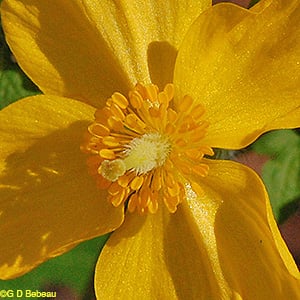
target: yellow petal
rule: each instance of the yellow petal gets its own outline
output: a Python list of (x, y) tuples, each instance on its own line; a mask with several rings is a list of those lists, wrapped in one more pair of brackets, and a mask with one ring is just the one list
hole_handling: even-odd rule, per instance
[(195, 236), (192, 228), (195, 224), (190, 224), (190, 215), (188, 209), (179, 206), (176, 214), (171, 214), (164, 208), (160, 209), (156, 214), (143, 217), (136, 214), (128, 214), (123, 225), (113, 233), (103, 249), (96, 266), (95, 287), (98, 299), (162, 299), (230, 299), (230, 293), (224, 281), (212, 272), (210, 265), (208, 250), (199, 238)]
[(84, 103), (60, 97), (37, 96), (21, 100), (0, 111), (0, 234), (1, 238), (0, 249), (0, 278), (5, 279), (14, 277), (27, 272), (40, 263), (51, 257), (56, 256), (70, 249), (83, 240), (89, 239), (113, 230), (121, 224), (123, 219), (122, 209), (113, 208), (111, 204), (106, 201), (106, 193), (96, 188), (93, 178), (87, 172), (86, 157), (80, 150), (83, 134), (93, 116), (94, 109)]
[(128, 79), (121, 68), (112, 51), (107, 47), (106, 43), (100, 36), (95, 27), (94, 20), (89, 20), (80, 1), (41, 1), (37, 0), (23, 1), (3, 1), (1, 8), (1, 16), (7, 41), (20, 65), (27, 74), (40, 88), (44, 93), (68, 97), (80, 100), (98, 106), (116, 90), (127, 91), (129, 86)]
[(260, 12), (271, 4), (274, 0), (260, 0), (260, 1), (250, 8), (250, 10), (256, 12)]
[(217, 5), (200, 16), (192, 26), (184, 41), (176, 62), (174, 83), (179, 91), (179, 99), (185, 94), (190, 94), (197, 102), (201, 102), (206, 108), (206, 117), (210, 124), (205, 142), (214, 147), (227, 148), (243, 148), (264, 132), (272, 129), (299, 127), (300, 121), (300, 1), (283, 1), (275, 0), (259, 14), (228, 4)]
[(97, 263), (95, 280), (96, 294), (99, 299), (263, 299), (298, 299), (300, 290), (298, 270), (279, 233), (274, 220), (265, 190), (259, 178), (254, 172), (240, 164), (224, 161), (208, 161), (210, 168), (210, 175), (198, 182), (206, 194), (199, 196), (187, 185), (188, 201), (181, 204), (176, 213), (170, 214), (163, 208), (156, 214), (143, 217), (136, 214), (128, 214), (123, 225), (113, 233), (103, 250)]
[(138, 81), (149, 82), (150, 78), (157, 84), (162, 85), (172, 80), (174, 65), (177, 49), (190, 25), (202, 11), (211, 5), (211, 1), (207, 0), (171, 1), (162, 1), (158, 0), (144, 1), (134, 0), (130, 1), (90, 0), (79, 1), (55, 0), (48, 1), (32, 0), (4, 0), (1, 9), (4, 28), (8, 42), (21, 66), (29, 76), (41, 89), (45, 93), (59, 95), (82, 100), (96, 105), (116, 91), (127, 93), (130, 87)]
[(250, 169), (240, 164), (228, 161), (206, 161), (210, 167), (209, 175), (198, 181), (205, 194), (200, 196), (190, 190), (188, 203), (195, 221), (205, 243), (211, 260), (215, 265), (217, 260), (223, 276), (231, 289), (243, 299), (298, 299), (300, 292), (300, 274), (283, 240), (280, 235), (273, 216), (266, 191), (259, 177)]

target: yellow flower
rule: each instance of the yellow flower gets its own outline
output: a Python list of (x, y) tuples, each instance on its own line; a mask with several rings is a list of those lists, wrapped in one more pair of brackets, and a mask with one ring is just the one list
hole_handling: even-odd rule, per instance
[[(266, 0), (250, 11), (228, 4), (212, 6), (209, 0), (169, 1), (23, 0), (4, 0), (1, 7), (1, 15), (8, 43), (22, 68), (40, 88), (44, 95), (23, 99), (0, 111), (1, 174), (0, 193), (0, 276), (4, 279), (16, 277), (30, 270), (47, 259), (65, 252), (84, 240), (115, 230), (101, 253), (96, 269), (95, 288), (98, 299), (300, 299), (299, 273), (275, 223), (264, 186), (256, 174), (244, 166), (233, 162), (212, 160), (207, 157), (213, 154), (212, 148), (241, 149), (266, 131), (278, 128), (293, 128), (299, 126), (300, 70), (300, 1)], [(124, 205), (127, 209), (124, 221)]]

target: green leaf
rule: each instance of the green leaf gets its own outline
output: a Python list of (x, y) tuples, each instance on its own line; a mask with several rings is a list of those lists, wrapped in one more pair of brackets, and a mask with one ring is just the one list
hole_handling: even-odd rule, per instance
[(294, 130), (279, 130), (277, 131), (273, 131), (263, 136), (256, 142), (252, 145), (252, 149), (256, 152), (270, 156), (271, 159), (264, 166), (262, 172), (262, 176), (269, 194), (273, 210), (276, 218), (279, 223), (283, 222), (293, 211), (291, 208), (296, 209), (298, 200), (300, 196), (300, 137)]
[(97, 261), (100, 251), (104, 245), (109, 235), (105, 235), (95, 239), (82, 243), (72, 250), (61, 256), (51, 259), (29, 273), (21, 277), (11, 280), (6, 281), (0, 280), (0, 290), (4, 289), (6, 290), (10, 289), (15, 291), (19, 289), (25, 291), (26, 289), (43, 291), (48, 286), (53, 284), (70, 287), (80, 295), (84, 296), (92, 283), (93, 285), (93, 279), (96, 261)]
[(261, 0), (252, 0), (249, 5), (249, 8), (253, 6), (259, 2)]
[(15, 62), (9, 49), (6, 43), (2, 29), (0, 27), (0, 109), (21, 98), (39, 93), (38, 89), (23, 72)]
[(39, 93), (37, 89), (33, 84), (21, 71), (16, 68), (12, 69), (6, 70), (0, 70), (0, 109), (1, 109), (13, 102), (21, 98), (37, 94)]

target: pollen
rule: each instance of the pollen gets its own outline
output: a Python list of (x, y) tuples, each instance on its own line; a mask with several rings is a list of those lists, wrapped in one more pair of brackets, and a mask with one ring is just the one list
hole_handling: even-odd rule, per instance
[(165, 205), (170, 212), (174, 213), (180, 203), (186, 199), (187, 195), (186, 188), (187, 183), (191, 188), (197, 187), (194, 193), (201, 194), (201, 186), (190, 178), (206, 177), (210, 169), (202, 157), (214, 154), (212, 149), (203, 142), (209, 123), (202, 118), (205, 111), (203, 106), (197, 103), (188, 94), (179, 101), (178, 107), (173, 103), (174, 97), (174, 88), (172, 84), (167, 84), (163, 91), (159, 91), (158, 87), (152, 84), (148, 85), (137, 84), (127, 97), (117, 92), (108, 99), (104, 108), (95, 111), (95, 121), (88, 128), (82, 148), (83, 151), (90, 154), (88, 158), (88, 165), (91, 175), (95, 176), (98, 187), (108, 191), (108, 200), (116, 207), (124, 204), (130, 213), (136, 211), (141, 214), (148, 213), (155, 213), (160, 205)]

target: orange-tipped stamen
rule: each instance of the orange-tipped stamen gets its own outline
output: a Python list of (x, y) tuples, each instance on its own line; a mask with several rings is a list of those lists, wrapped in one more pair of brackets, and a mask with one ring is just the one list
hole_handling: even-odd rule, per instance
[(193, 98), (187, 95), (180, 101), (178, 107), (173, 106), (174, 88), (172, 84), (167, 84), (161, 93), (157, 86), (137, 84), (134, 90), (130, 92), (128, 98), (119, 93), (115, 93), (108, 99), (104, 108), (96, 111), (95, 116), (95, 122), (89, 126), (86, 141), (82, 147), (83, 151), (92, 154), (95, 159), (89, 159), (90, 173), (97, 177), (97, 183), (100, 188), (108, 188), (108, 198), (114, 206), (124, 205), (128, 201), (128, 208), (130, 212), (136, 211), (143, 214), (147, 212), (154, 213), (163, 202), (171, 213), (175, 212), (178, 206), (186, 197), (186, 184), (198, 194), (202, 192), (200, 184), (184, 178), (190, 178), (191, 173), (196, 176), (205, 177), (209, 171), (208, 165), (202, 160), (205, 155), (213, 155), (213, 150), (202, 142), (209, 124), (201, 119), (205, 111), (201, 104), (195, 104)]

